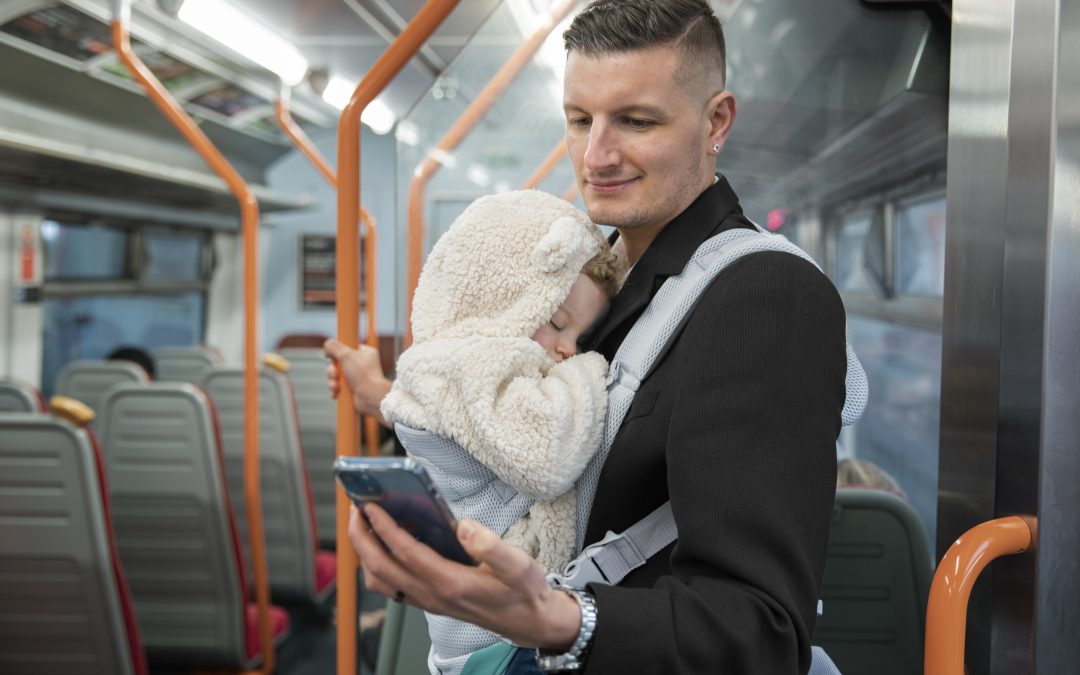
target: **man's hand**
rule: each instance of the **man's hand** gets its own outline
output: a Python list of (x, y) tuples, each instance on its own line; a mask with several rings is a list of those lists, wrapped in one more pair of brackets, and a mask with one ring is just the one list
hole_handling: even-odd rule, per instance
[(351, 509), (349, 534), (363, 567), (366, 587), (389, 597), (403, 596), (403, 601), (431, 612), (464, 620), (500, 634), (519, 646), (565, 651), (572, 645), (580, 629), (580, 610), (576, 601), (568, 595), (549, 586), (543, 568), (525, 553), (504, 542), (493, 532), (475, 521), (465, 520), (458, 524), (457, 535), (464, 548), (481, 565), (473, 567), (450, 561), (415, 539), (378, 506), (370, 504), (365, 507), (363, 517), (355, 507)]
[(379, 350), (363, 344), (356, 349), (351, 349), (334, 338), (324, 342), (324, 351), (333, 361), (327, 368), (328, 387), (332, 397), (336, 399), (340, 392), (340, 375), (343, 375), (347, 385), (353, 395), (353, 404), (359, 414), (375, 416), (383, 426), (390, 426), (380, 412), (381, 401), (391, 389), (393, 383), (385, 377), (382, 370)]

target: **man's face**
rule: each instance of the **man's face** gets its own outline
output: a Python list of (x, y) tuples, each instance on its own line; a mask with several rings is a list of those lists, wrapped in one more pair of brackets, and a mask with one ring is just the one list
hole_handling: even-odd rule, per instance
[(711, 92), (692, 93), (687, 85), (678, 83), (679, 53), (674, 47), (661, 46), (637, 51), (590, 55), (571, 51), (567, 59), (564, 98), (569, 154), (590, 217), (594, 222), (653, 235), (688, 206), (712, 183), (715, 158), (708, 150), (713, 146), (711, 116), (706, 102)]

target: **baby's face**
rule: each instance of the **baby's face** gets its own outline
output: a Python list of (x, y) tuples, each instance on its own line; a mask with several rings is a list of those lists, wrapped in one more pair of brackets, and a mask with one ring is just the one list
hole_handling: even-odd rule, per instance
[(539, 343), (554, 360), (562, 361), (576, 354), (578, 337), (590, 327), (607, 305), (608, 299), (602, 289), (593, 281), (583, 274), (579, 274), (567, 297), (548, 322), (542, 326), (532, 335), (532, 339)]

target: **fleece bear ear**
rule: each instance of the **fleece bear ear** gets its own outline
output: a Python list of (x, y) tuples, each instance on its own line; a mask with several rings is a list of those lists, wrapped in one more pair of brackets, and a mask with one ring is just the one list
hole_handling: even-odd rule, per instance
[(564, 216), (553, 222), (548, 232), (538, 243), (533, 252), (534, 263), (542, 272), (553, 273), (562, 269), (572, 260), (577, 259), (583, 249), (587, 250), (586, 260), (595, 253), (596, 243), (591, 240), (582, 224), (572, 217)]

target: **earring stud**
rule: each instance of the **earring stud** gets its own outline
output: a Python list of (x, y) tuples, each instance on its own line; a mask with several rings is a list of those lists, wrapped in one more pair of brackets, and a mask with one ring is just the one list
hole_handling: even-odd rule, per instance
[(721, 147), (720, 144), (714, 144), (711, 150), (715, 153), (719, 153)]

